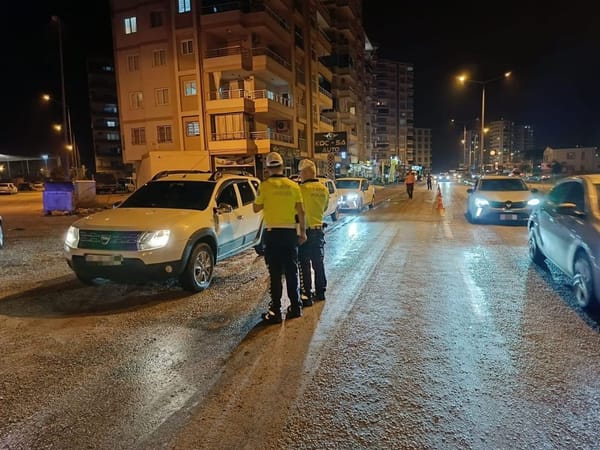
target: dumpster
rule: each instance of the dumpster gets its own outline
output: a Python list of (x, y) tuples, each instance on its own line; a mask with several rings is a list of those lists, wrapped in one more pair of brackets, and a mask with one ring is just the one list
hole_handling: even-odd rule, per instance
[(72, 182), (63, 182), (55, 181), (53, 182), (47, 182), (44, 184), (43, 201), (43, 210), (45, 215), (49, 215), (54, 211), (65, 212), (70, 214), (75, 210), (74, 197), (74, 186)]

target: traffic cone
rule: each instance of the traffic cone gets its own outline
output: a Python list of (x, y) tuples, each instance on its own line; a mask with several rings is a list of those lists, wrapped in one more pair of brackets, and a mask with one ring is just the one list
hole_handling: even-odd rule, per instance
[(436, 208), (437, 209), (440, 216), (445, 216), (445, 208), (443, 204), (443, 202), (441, 190), (439, 185), (438, 184), (436, 198), (435, 202)]

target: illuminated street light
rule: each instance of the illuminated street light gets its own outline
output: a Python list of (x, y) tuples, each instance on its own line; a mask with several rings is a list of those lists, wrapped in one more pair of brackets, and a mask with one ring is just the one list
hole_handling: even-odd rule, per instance
[(505, 73), (501, 76), (483, 81), (475, 80), (471, 79), (466, 75), (461, 75), (456, 77), (461, 84), (470, 83), (478, 84), (482, 86), (482, 96), (481, 119), (481, 132), (480, 159), (481, 172), (482, 176), (485, 172), (484, 156), (485, 138), (485, 91), (486, 85), (492, 82), (501, 80), (507, 78), (511, 76), (511, 71)]

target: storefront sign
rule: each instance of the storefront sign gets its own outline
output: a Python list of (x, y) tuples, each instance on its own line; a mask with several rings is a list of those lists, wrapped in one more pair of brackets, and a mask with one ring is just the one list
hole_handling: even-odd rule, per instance
[(314, 137), (315, 145), (315, 153), (336, 153), (343, 152), (347, 151), (347, 132), (329, 132), (327, 133), (315, 133)]

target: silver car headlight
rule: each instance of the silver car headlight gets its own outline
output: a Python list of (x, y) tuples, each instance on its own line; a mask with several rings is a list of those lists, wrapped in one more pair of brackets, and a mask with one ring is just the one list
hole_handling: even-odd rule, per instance
[(476, 207), (481, 208), (485, 206), (489, 206), (489, 202), (487, 199), (481, 198), (476, 198), (474, 202), (476, 206)]
[(358, 198), (358, 194), (356, 193), (349, 193), (347, 196), (348, 200), (356, 200)]
[(540, 201), (538, 198), (535, 198), (528, 200), (527, 205), (532, 207), (537, 205), (541, 202)]
[(67, 231), (65, 238), (65, 245), (66, 245), (73, 248), (77, 248), (79, 240), (79, 228), (72, 226), (70, 226)]
[(168, 243), (170, 235), (170, 230), (157, 230), (159, 231), (146, 232), (141, 236), (138, 242), (138, 249), (144, 251), (158, 249), (166, 246)]

